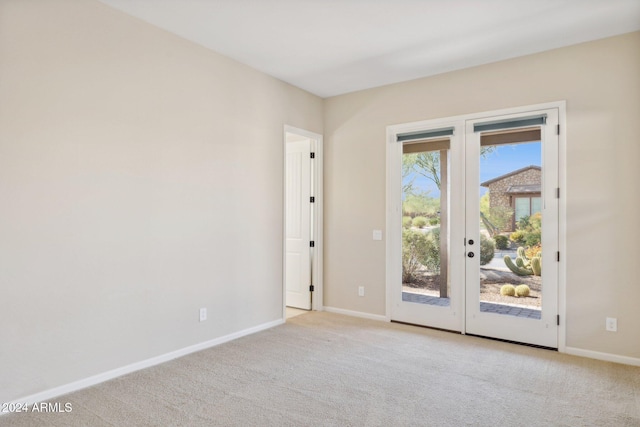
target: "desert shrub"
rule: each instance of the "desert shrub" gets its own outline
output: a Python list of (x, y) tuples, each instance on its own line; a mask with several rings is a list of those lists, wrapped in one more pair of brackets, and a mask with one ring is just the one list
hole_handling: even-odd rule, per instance
[(483, 234), (481, 234), (480, 245), (480, 265), (485, 265), (489, 263), (494, 258), (495, 252), (495, 243), (493, 239), (487, 237)]
[(426, 218), (422, 216), (418, 216), (418, 217), (413, 218), (412, 224), (414, 227), (421, 228), (425, 227), (427, 224), (427, 220)]
[(542, 218), (541, 213), (537, 213), (530, 216), (526, 216), (520, 219), (517, 223), (517, 230), (510, 234), (511, 240), (519, 244), (523, 244), (530, 247), (540, 244), (541, 240), (541, 220)]
[(518, 285), (515, 289), (515, 295), (519, 297), (525, 297), (529, 296), (530, 292), (530, 288), (526, 285), (522, 284), (523, 285)]
[(428, 233), (409, 229), (403, 229), (402, 263), (403, 267), (402, 279), (404, 283), (410, 282), (415, 278), (417, 273), (422, 266), (426, 267), (430, 272), (439, 273), (440, 262), (439, 235), (439, 230), (437, 228)]
[(413, 194), (407, 194), (402, 205), (404, 215), (408, 215), (413, 217), (420, 216), (425, 216), (433, 214), (439, 209), (439, 200), (431, 197), (425, 194)]
[(495, 237), (499, 232), (510, 229), (510, 227), (514, 212), (513, 208), (498, 206), (490, 207), (490, 193), (488, 190), (480, 199), (480, 204), (481, 220), (492, 237)]
[(534, 230), (530, 232), (526, 232), (525, 236), (524, 237), (524, 243), (529, 247), (538, 245), (541, 241), (541, 231), (539, 230)]
[(523, 216), (518, 220), (516, 224), (516, 228), (520, 230), (525, 230), (530, 227), (530, 216)]
[(439, 225), (438, 224), (440, 223), (440, 219), (436, 217), (432, 217), (431, 219), (430, 217), (428, 221), (431, 226)]
[(429, 232), (427, 236), (427, 244), (425, 250), (423, 261), (423, 265), (427, 268), (428, 271), (438, 274), (440, 271), (440, 228), (435, 228)]
[(500, 294), (504, 296), (514, 296), (516, 292), (516, 288), (513, 285), (509, 284), (504, 284), (500, 289)]
[(497, 250), (498, 249), (507, 249), (509, 240), (507, 236), (503, 235), (498, 235), (494, 237), (494, 238)]
[(525, 255), (528, 259), (532, 259), (533, 257), (537, 256), (541, 253), (542, 247), (541, 249), (541, 244), (537, 244), (537, 245), (532, 246), (525, 249)]
[(509, 237), (510, 240), (515, 243), (520, 244), (524, 243), (525, 232), (521, 230), (517, 230), (513, 232), (512, 232)]
[(540, 212), (534, 214), (529, 217), (529, 224), (532, 230), (539, 230), (541, 229), (541, 225), (542, 215)]
[(412, 224), (412, 218), (409, 216), (404, 216), (402, 219), (402, 227), (405, 228), (410, 228)]
[(404, 229), (402, 233), (402, 265), (403, 269), (402, 274), (402, 279), (403, 283), (411, 282), (415, 277), (422, 264), (422, 254), (424, 253), (427, 242), (427, 238), (426, 234), (418, 231), (408, 229)]
[(498, 207), (491, 207), (488, 212), (489, 213), (488, 217), (489, 221), (493, 224), (497, 232), (499, 232), (509, 228), (511, 223), (514, 212), (514, 210), (510, 208), (506, 207)]

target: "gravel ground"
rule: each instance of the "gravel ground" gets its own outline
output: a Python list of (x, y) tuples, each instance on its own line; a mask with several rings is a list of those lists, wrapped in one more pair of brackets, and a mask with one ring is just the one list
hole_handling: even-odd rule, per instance
[[(541, 307), (541, 277), (537, 276), (518, 276), (507, 269), (495, 268), (487, 268), (481, 267), (480, 280), (481, 291), (480, 294), (480, 300), (484, 302), (491, 302), (531, 307)], [(416, 279), (410, 283), (403, 283), (403, 291), (407, 292), (420, 293), (428, 295), (439, 296), (439, 275), (434, 275), (422, 269)], [(500, 287), (505, 284), (511, 284), (515, 286), (525, 284), (529, 286), (531, 291), (529, 297), (512, 297), (500, 295)]]

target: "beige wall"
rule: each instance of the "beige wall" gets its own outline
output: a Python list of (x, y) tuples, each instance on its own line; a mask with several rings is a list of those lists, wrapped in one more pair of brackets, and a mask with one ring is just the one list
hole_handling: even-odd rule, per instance
[[(5, 402), (278, 319), (282, 314), (283, 124), (322, 133), (322, 100), (94, 1), (67, 0), (43, 1), (2, 0), (0, 4), (0, 290), (0, 402)], [(198, 323), (198, 308), (208, 307), (209, 321)]]
[[(635, 260), (640, 239), (640, 167), (640, 32), (418, 80), (325, 99), (325, 306), (380, 315), (385, 315), (385, 243), (371, 240), (371, 230), (385, 226), (385, 128), (389, 125), (561, 100), (567, 100), (567, 153), (566, 164), (567, 186), (562, 193), (567, 203), (567, 293), (566, 344), (570, 347), (640, 358), (640, 289)], [(605, 332), (605, 316), (618, 317), (618, 333)], [(357, 287), (366, 285), (366, 297), (358, 297)]]

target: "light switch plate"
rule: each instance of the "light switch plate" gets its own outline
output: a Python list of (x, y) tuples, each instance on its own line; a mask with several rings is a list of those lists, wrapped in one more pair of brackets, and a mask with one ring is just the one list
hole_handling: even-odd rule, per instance
[(373, 230), (373, 240), (378, 240), (378, 241), (382, 240), (382, 230)]

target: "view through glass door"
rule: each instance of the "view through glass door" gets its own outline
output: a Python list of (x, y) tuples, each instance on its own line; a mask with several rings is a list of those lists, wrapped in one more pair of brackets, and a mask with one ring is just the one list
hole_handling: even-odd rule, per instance
[(450, 303), (450, 283), (448, 279), (449, 266), (448, 237), (448, 183), (449, 177), (448, 171), (449, 139), (412, 144), (404, 144), (403, 149), (403, 240), (403, 300), (447, 307)]
[(556, 131), (558, 120), (557, 109), (542, 112), (491, 120), (468, 122), (466, 138), (466, 190), (467, 234), (466, 247), (467, 257), (466, 292), (466, 332), (486, 336), (550, 347), (557, 347), (557, 297), (558, 205), (556, 190), (558, 185), (557, 154), (558, 146)]
[(391, 320), (554, 348), (558, 346), (558, 201), (556, 191), (558, 187), (558, 108), (476, 119), (428, 122), (420, 131), (392, 133), (388, 153), (390, 166), (388, 180), (390, 200), (388, 288)]
[(458, 248), (457, 257), (452, 256), (452, 243), (463, 239), (459, 202), (461, 198), (462, 178), (459, 167), (455, 170), (451, 167), (463, 160), (462, 125), (433, 128), (415, 133), (406, 133), (398, 136), (397, 152), (401, 166), (401, 189), (398, 221), (395, 225), (396, 232), (402, 236), (399, 247), (401, 266), (398, 279), (402, 286), (395, 288), (392, 298), (394, 310), (393, 320), (458, 331), (462, 329), (461, 312), (462, 299), (461, 284), (463, 277), (463, 259)]

